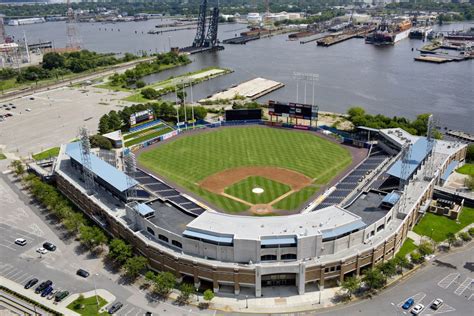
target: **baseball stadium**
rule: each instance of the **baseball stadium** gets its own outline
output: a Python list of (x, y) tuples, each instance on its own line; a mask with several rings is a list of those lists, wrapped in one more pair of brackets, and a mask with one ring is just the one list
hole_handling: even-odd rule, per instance
[(122, 150), (122, 158), (111, 162), (88, 149), (87, 137), (77, 142), (62, 145), (54, 169), (54, 180), (61, 191), (94, 221), (112, 235), (128, 241), (138, 253), (148, 258), (150, 268), (159, 271), (171, 271), (180, 279), (192, 283), (200, 290), (211, 288), (214, 292), (246, 297), (271, 296), (275, 287), (284, 287), (289, 295), (321, 290), (339, 283), (349, 276), (358, 275), (367, 269), (392, 258), (404, 242), (408, 232), (425, 213), (438, 187), (456, 167), (464, 164), (467, 145), (454, 141), (436, 140), (430, 136), (414, 136), (399, 128), (387, 129), (358, 128), (352, 133), (343, 133), (327, 128), (294, 125), (257, 119), (224, 121), (189, 131), (170, 128), (170, 132), (150, 141)]

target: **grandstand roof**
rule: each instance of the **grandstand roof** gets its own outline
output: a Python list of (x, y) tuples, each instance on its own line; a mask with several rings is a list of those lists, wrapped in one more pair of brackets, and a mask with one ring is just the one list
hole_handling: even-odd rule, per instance
[(353, 222), (346, 225), (340, 226), (322, 231), (322, 235), (323, 239), (330, 238), (334, 238), (344, 234), (352, 232), (352, 231), (360, 229), (365, 227), (366, 225), (362, 220), (358, 220), (358, 221)]
[(400, 194), (394, 191), (392, 191), (392, 192), (386, 195), (382, 201), (382, 203), (386, 203), (388, 204), (395, 205), (398, 201), (400, 198)]
[(453, 160), (447, 167), (445, 171), (441, 177), (442, 180), (445, 181), (447, 180), (453, 171), (457, 166), (458, 165), (458, 161), (457, 160)]
[(427, 156), (429, 143), (425, 137), (420, 137), (411, 147), (410, 155), (408, 158), (408, 173), (402, 177), (402, 158), (398, 159), (390, 168), (387, 172), (388, 174), (403, 180), (408, 180), (414, 172)]
[[(118, 191), (123, 192), (134, 186), (139, 183), (135, 180), (106, 162), (102, 160), (93, 154), (89, 154), (90, 159), (91, 163), (91, 170), (93, 174), (101, 179), (110, 185)], [(67, 145), (66, 150), (66, 154), (71, 158), (83, 165), (83, 158), (81, 154), (80, 147), (80, 142), (74, 142)]]

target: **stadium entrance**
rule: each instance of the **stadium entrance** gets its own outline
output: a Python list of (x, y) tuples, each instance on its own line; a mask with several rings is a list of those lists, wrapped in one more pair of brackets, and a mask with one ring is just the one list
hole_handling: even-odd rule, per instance
[(283, 273), (281, 274), (275, 274), (263, 275), (261, 279), (261, 283), (262, 287), (277, 286), (295, 286), (296, 284), (296, 274), (294, 273)]

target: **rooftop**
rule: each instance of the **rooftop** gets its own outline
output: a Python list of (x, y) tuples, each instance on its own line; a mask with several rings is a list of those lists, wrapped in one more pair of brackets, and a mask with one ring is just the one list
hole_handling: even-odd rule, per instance
[[(99, 158), (93, 154), (89, 154), (91, 165), (91, 171), (98, 177), (119, 191), (123, 192), (132, 187), (138, 184), (138, 182), (121, 171)], [(82, 165), (84, 164), (83, 158), (81, 154), (80, 146), (80, 142), (74, 142), (66, 145), (66, 154), (73, 159)]]
[[(187, 228), (194, 231), (209, 232), (221, 235), (232, 235), (236, 238), (242, 239), (259, 240), (263, 237), (274, 236), (295, 236), (322, 235), (324, 230), (329, 230), (356, 223), (360, 223), (360, 217), (345, 210), (337, 206), (331, 206), (316, 211), (303, 214), (290, 215), (286, 216), (259, 217), (230, 215), (221, 213), (211, 212), (205, 212), (189, 224)], [(345, 226), (352, 230), (352, 226)]]
[(360, 217), (365, 224), (369, 225), (374, 223), (385, 216), (387, 214), (387, 210), (384, 210), (379, 207), (383, 200), (385, 196), (384, 194), (380, 194), (373, 192), (369, 191), (369, 192), (361, 194), (350, 206), (346, 207), (346, 209)]
[(154, 216), (148, 219), (152, 223), (157, 226), (176, 234), (181, 235), (185, 230), (187, 225), (196, 218), (173, 207), (166, 203), (165, 203), (158, 200), (151, 203), (148, 203), (147, 206), (154, 210)]

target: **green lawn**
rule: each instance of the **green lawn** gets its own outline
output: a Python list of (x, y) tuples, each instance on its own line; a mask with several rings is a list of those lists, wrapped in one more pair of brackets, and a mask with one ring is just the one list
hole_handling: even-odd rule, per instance
[(130, 102), (142, 103), (146, 103), (154, 100), (150, 100), (144, 97), (143, 96), (141, 93), (136, 93), (138, 94), (133, 94), (127, 97), (122, 99), (122, 100)]
[(119, 91), (130, 92), (132, 89), (125, 88), (120, 86), (114, 86), (109, 83), (111, 82), (107, 82), (105, 83), (99, 84), (94, 86), (94, 87), (99, 88), (106, 89), (114, 91)]
[(51, 157), (55, 157), (58, 156), (60, 149), (60, 147), (53, 147), (42, 152), (32, 155), (33, 159), (38, 161), (41, 160), (47, 159)]
[[(266, 204), (274, 200), (280, 196), (290, 191), (292, 189), (287, 185), (262, 177), (258, 176), (251, 176), (239, 182), (232, 185), (225, 189), (225, 193), (236, 197), (253, 204)], [(264, 192), (260, 194), (254, 193), (251, 191), (255, 188), (260, 188), (264, 190)]]
[(397, 256), (405, 257), (417, 248), (417, 246), (415, 245), (413, 240), (409, 238), (407, 238), (399, 250), (397, 254)]
[[(69, 309), (75, 312), (85, 316), (106, 315), (110, 315), (106, 312), (98, 313), (97, 310), (97, 301), (95, 296), (91, 296), (93, 297), (85, 298), (80, 304), (85, 306), (82, 310), (76, 300), (70, 303), (67, 307)], [(99, 302), (99, 309), (107, 304), (107, 302), (102, 297), (98, 296)]]
[(413, 231), (418, 234), (430, 237), (432, 234), (432, 239), (436, 241), (436, 242), (440, 242), (446, 239), (446, 234), (450, 232), (456, 233), (463, 228), (470, 224), (474, 222), (474, 208), (464, 207), (458, 219), (459, 223), (444, 216), (427, 213), (418, 224), (414, 227)]
[(155, 132), (152, 132), (140, 137), (135, 138), (127, 142), (125, 142), (125, 146), (128, 147), (133, 145), (138, 144), (145, 141), (150, 139), (167, 133), (172, 131), (173, 130), (169, 127), (166, 127), (166, 128), (159, 130)]
[[(268, 166), (285, 168), (296, 171), (315, 179), (314, 183), (318, 185), (325, 184), (351, 163), (351, 155), (346, 148), (319, 137), (312, 133), (256, 126), (251, 127), (243, 127), (221, 128), (179, 138), (145, 152), (138, 156), (138, 162), (150, 170), (168, 178), (197, 194), (223, 210), (231, 212), (237, 212), (247, 209), (245, 205), (219, 195), (208, 192), (199, 187), (198, 183), (213, 174), (228, 169), (246, 166)], [(305, 198), (309, 192), (303, 191), (297, 198)], [(301, 201), (294, 201), (292, 205), (297, 205)]]
[(297, 208), (305, 201), (313, 195), (320, 187), (316, 185), (312, 185), (304, 188), (299, 191), (293, 193), (278, 202), (273, 205), (273, 208), (283, 210), (292, 210)]
[(123, 136), (124, 140), (127, 140), (135, 137), (146, 132), (148, 132), (158, 128), (162, 126), (162, 124), (157, 124), (157, 125), (144, 129), (143, 129), (139, 131), (127, 134)]
[(474, 176), (474, 164), (468, 163), (466, 163), (466, 164), (456, 170), (459, 173), (463, 174), (470, 175)]

